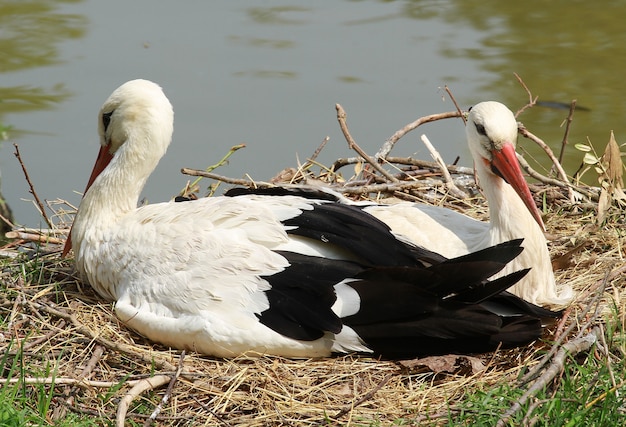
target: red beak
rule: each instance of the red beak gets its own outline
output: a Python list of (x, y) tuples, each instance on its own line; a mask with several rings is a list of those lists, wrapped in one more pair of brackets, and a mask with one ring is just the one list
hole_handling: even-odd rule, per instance
[[(110, 162), (113, 157), (109, 150), (111, 145), (106, 145), (101, 147), (99, 151), (97, 159), (94, 166), (87, 185), (83, 194), (83, 198), (97, 177), (106, 167)], [(64, 257), (68, 254), (72, 247), (71, 233), (72, 229), (71, 228), (69, 233), (64, 246), (62, 254), (62, 257)]]
[(543, 231), (545, 231), (545, 226), (542, 220), (540, 212), (535, 203), (531, 193), (525, 180), (518, 162), (514, 146), (510, 142), (503, 145), (501, 150), (494, 150), (491, 164), (512, 187), (517, 193)]

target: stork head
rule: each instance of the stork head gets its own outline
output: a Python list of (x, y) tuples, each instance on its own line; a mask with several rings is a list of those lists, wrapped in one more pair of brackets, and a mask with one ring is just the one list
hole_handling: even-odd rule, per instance
[[(486, 101), (475, 105), (469, 112), (466, 128), (466, 134), (469, 147), (477, 168), (481, 168), (488, 175), (491, 180), (503, 179), (515, 190), (541, 229), (545, 230), (541, 215), (534, 201), (523, 175), (517, 159), (515, 150), (518, 128), (514, 114), (504, 105), (498, 102)], [(490, 185), (490, 182), (482, 182), (481, 185)]]
[[(100, 139), (100, 149), (96, 161), (84, 192), (86, 194), (94, 182), (113, 160), (116, 155), (121, 155), (127, 159), (132, 158), (139, 160), (133, 163), (139, 165), (147, 171), (143, 175), (148, 176), (156, 166), (160, 158), (164, 155), (171, 140), (173, 131), (173, 108), (159, 85), (147, 80), (138, 79), (126, 82), (115, 90), (104, 103), (98, 114), (98, 131)], [(66, 255), (72, 247), (71, 231), (63, 250), (62, 257)]]

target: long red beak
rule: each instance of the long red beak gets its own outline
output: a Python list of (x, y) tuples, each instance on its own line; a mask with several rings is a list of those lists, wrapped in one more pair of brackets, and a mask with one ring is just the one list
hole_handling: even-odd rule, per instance
[(501, 150), (493, 150), (492, 166), (496, 168), (507, 182), (513, 187), (543, 231), (546, 231), (545, 226), (542, 220), (540, 212), (536, 205), (526, 182), (523, 176), (516, 154), (514, 146), (510, 142), (503, 145)]
[[(99, 153), (83, 195), (83, 198), (97, 177), (106, 167), (110, 162), (114, 155), (110, 153), (110, 145), (106, 145), (100, 147)], [(69, 233), (64, 246), (62, 254), (62, 257), (64, 257), (68, 254), (72, 247), (71, 233), (72, 229), (71, 228)]]

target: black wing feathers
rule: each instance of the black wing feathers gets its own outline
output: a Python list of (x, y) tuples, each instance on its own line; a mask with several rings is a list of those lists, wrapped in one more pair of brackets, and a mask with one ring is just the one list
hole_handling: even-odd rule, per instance
[(392, 235), (388, 226), (379, 220), (355, 206), (331, 203), (313, 204), (313, 209), (304, 211), (299, 215), (283, 222), (287, 226), (296, 227), (287, 233), (305, 237), (343, 248), (370, 265), (413, 265), (418, 261), (410, 246), (399, 241)]
[[(226, 195), (234, 197), (251, 194), (279, 197), (285, 195), (300, 196), (310, 201), (311, 208), (283, 222), (288, 233), (331, 245), (347, 256), (343, 260), (314, 257), (292, 252), (278, 252), (291, 264), (283, 272), (264, 277), (272, 286), (266, 293), (271, 308), (258, 315), (260, 322), (283, 335), (300, 340), (317, 340), (327, 333), (338, 334), (346, 326), (352, 328), (371, 350), (386, 357), (406, 357), (454, 352), (484, 352), (501, 346), (510, 347), (523, 345), (540, 337), (543, 323), (561, 315), (530, 304), (505, 291), (527, 274), (528, 268), (493, 280), (488, 279), (500, 271), (523, 250), (521, 246), (522, 239), (513, 240), (460, 257), (449, 259), (431, 251), (411, 245), (396, 238), (387, 225), (365, 212), (360, 207), (344, 203), (332, 193), (310, 189), (267, 188), (263, 189), (232, 189)], [(334, 286), (342, 282), (353, 288), (359, 296), (359, 312), (340, 319), (332, 309), (337, 299)]]
[(258, 315), (260, 322), (281, 334), (295, 339), (308, 341), (321, 338), (325, 332), (339, 333), (342, 328), (342, 321), (331, 309), (336, 300), (334, 286), (345, 278), (355, 276), (364, 267), (349, 261), (328, 259), (308, 256), (291, 252), (277, 251), (289, 261), (290, 267), (281, 272), (264, 278), (271, 284), (271, 289), (266, 292), (271, 307)]

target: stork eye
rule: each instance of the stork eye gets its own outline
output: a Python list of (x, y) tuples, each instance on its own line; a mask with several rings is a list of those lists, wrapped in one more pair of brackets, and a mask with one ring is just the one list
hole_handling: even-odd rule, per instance
[(484, 125), (477, 123), (475, 123), (475, 126), (478, 133), (484, 136), (488, 135), (487, 134)]
[(105, 132), (106, 131), (110, 123), (112, 114), (113, 114), (113, 111), (110, 112), (102, 114), (102, 121), (104, 128)]

